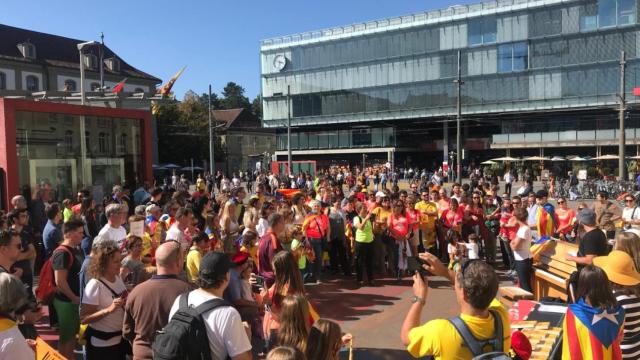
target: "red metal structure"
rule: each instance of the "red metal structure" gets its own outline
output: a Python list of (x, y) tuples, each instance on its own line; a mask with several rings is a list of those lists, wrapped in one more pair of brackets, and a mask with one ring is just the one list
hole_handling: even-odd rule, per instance
[(139, 180), (152, 180), (152, 116), (150, 111), (84, 106), (50, 102), (19, 99), (0, 98), (0, 168), (5, 172), (6, 176), (0, 189), (0, 202), (5, 209), (9, 208), (9, 202), (12, 197), (20, 193), (17, 145), (17, 138), (16, 113), (21, 112), (58, 114), (65, 115), (95, 117), (99, 117), (140, 120), (140, 143), (142, 162), (142, 172), (138, 174)]

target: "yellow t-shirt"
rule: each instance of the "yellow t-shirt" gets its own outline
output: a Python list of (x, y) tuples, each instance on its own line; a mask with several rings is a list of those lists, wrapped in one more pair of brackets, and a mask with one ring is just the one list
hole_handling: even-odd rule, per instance
[(415, 206), (415, 210), (418, 210), (420, 213), (420, 228), (424, 230), (435, 230), (435, 223), (438, 215), (426, 215), (427, 212), (434, 212), (437, 214), (438, 208), (436, 203), (429, 201), (419, 201)]
[[(409, 337), (410, 343), (407, 347), (408, 352), (413, 356), (417, 358), (432, 355), (436, 359), (448, 360), (459, 359), (471, 359), (472, 356), (467, 347), (463, 347), (463, 340), (451, 322), (446, 319), (436, 319), (430, 321), (423, 325), (412, 329), (409, 333)], [(494, 320), (492, 315), (485, 319), (461, 314), (460, 316), (475, 337), (481, 340), (485, 339), (492, 338), (494, 334)], [(504, 336), (504, 341), (503, 352), (508, 353), (511, 346), (510, 332), (511, 333), (509, 317), (506, 309), (502, 306), (498, 300), (494, 299), (490, 305), (489, 309), (497, 311), (501, 317)]]
[[(382, 207), (381, 206), (374, 209), (373, 209), (372, 213), (376, 215), (375, 221), (374, 222), (374, 226), (373, 230), (374, 234), (379, 234), (383, 233), (384, 229), (386, 229), (388, 217), (392, 214), (390, 210), (386, 210)], [(381, 225), (380, 222), (384, 222)]]
[(149, 256), (151, 256), (152, 242), (151, 238), (149, 234), (150, 233), (145, 232), (142, 237), (143, 247), (142, 257)]
[(199, 249), (195, 248), (196, 247), (191, 247), (188, 253), (186, 263), (187, 276), (190, 281), (194, 282), (198, 279), (199, 268), (200, 262), (202, 258), (202, 254)]

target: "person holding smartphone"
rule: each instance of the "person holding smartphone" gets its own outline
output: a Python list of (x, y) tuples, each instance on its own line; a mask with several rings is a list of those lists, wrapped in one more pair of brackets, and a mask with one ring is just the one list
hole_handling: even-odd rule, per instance
[(80, 309), (80, 322), (89, 325), (85, 333), (87, 339), (86, 346), (86, 360), (92, 360), (96, 359), (123, 360), (130, 351), (129, 343), (122, 338), (122, 327), (124, 316), (124, 304), (126, 303), (127, 291), (126, 287), (119, 275), (120, 270), (121, 256), (119, 248), (114, 241), (104, 241), (98, 246), (89, 266), (88, 272), (92, 278), (85, 288)]

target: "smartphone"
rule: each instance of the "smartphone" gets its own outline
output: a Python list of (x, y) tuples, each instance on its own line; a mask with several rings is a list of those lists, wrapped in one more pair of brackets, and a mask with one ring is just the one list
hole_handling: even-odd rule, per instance
[(255, 281), (252, 285), (252, 292), (255, 293), (260, 293), (262, 288), (264, 287), (264, 277), (258, 275), (254, 275), (254, 279)]
[(431, 274), (421, 266), (423, 265), (421, 264), (426, 264), (426, 262), (418, 257), (414, 256), (411, 256), (407, 258), (407, 270), (415, 274), (415, 270), (420, 272), (421, 276), (427, 276)]

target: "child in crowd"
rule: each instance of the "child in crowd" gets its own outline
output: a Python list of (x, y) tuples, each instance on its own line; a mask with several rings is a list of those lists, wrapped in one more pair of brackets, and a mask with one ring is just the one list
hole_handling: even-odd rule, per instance
[(307, 266), (307, 260), (313, 262), (315, 259), (313, 250), (307, 244), (303, 237), (303, 233), (299, 227), (293, 227), (289, 230), (291, 231), (290, 237), (293, 239), (291, 243), (291, 250), (297, 263), (303, 278), (310, 276), (310, 274), (306, 274), (305, 270)]
[(63, 205), (63, 221), (66, 222), (73, 216), (73, 212), (71, 208), (72, 208), (72, 203), (70, 199), (64, 199), (62, 203)]
[(447, 240), (448, 242), (447, 251), (449, 255), (450, 262), (449, 263), (449, 269), (457, 271), (459, 265), (462, 260), (466, 257), (467, 249), (464, 243), (460, 242), (460, 236), (458, 232), (450, 228), (447, 232)]
[(318, 360), (337, 359), (339, 358), (338, 354), (342, 346), (351, 346), (353, 338), (351, 334), (342, 335), (341, 327), (335, 322), (327, 319), (321, 319), (317, 320), (311, 329), (308, 336), (306, 351), (307, 360)]
[(307, 360), (304, 354), (299, 350), (295, 348), (283, 346), (278, 346), (280, 347), (275, 348), (268, 353), (266, 360)]
[(257, 233), (251, 230), (247, 230), (242, 236), (242, 241), (239, 252), (248, 253), (254, 264), (258, 263), (257, 262), (257, 251), (258, 253)]
[(473, 233), (468, 236), (468, 238), (469, 242), (464, 244), (466, 248), (467, 252), (467, 258), (471, 260), (475, 259), (479, 259), (478, 235), (477, 235)]

